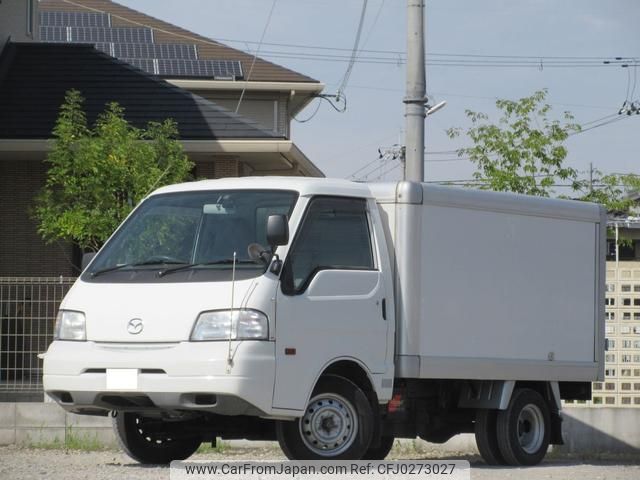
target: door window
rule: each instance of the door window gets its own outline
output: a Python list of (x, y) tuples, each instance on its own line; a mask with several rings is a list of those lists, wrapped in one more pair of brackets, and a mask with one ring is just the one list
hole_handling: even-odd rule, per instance
[(374, 264), (370, 232), (365, 199), (326, 197), (317, 197), (311, 200), (301, 227), (289, 253), (285, 266), (282, 285), (284, 293), (295, 294), (303, 292), (317, 272), (324, 269), (362, 270), (373, 270)]

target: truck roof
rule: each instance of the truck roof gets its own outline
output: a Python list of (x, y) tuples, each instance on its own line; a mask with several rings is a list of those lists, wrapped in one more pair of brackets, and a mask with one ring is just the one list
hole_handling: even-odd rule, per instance
[(181, 192), (210, 190), (247, 189), (272, 189), (297, 191), (301, 196), (320, 195), (330, 195), (364, 197), (373, 197), (371, 190), (367, 184), (354, 182), (342, 179), (328, 178), (260, 176), (252, 177), (237, 177), (181, 183), (160, 188), (153, 192), (152, 195)]
[[(604, 207), (593, 203), (560, 199), (537, 197), (505, 192), (496, 192), (439, 185), (423, 184), (421, 188), (407, 182), (360, 183), (342, 179), (326, 178), (261, 176), (251, 177), (232, 177), (220, 179), (189, 182), (161, 187), (150, 195), (193, 191), (259, 189), (289, 190), (298, 192), (300, 196), (326, 195), (369, 198), (375, 198), (378, 203), (416, 203), (494, 211), (499, 211), (586, 221), (601, 221), (606, 214)], [(419, 193), (417, 201), (412, 200), (416, 187)]]

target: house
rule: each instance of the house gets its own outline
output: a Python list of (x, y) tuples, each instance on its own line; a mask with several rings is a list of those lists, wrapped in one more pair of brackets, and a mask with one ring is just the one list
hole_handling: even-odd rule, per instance
[(71, 245), (60, 243), (45, 246), (29, 213), (35, 195), (45, 182), (47, 167), (44, 161), (51, 146), (51, 132), (66, 92), (75, 88), (83, 94), (89, 123), (95, 120), (107, 103), (115, 101), (125, 107), (125, 116), (134, 126), (144, 127), (149, 121), (176, 120), (184, 150), (195, 164), (194, 175), (201, 178), (252, 175), (285, 175), (324, 176), (290, 138), (290, 119), (324, 88), (320, 82), (257, 58), (252, 70), (253, 57), (106, 0), (77, 1), (51, 0), (1, 0), (0, 5), (0, 226), (0, 356), (0, 400), (41, 400), (41, 361), (36, 357), (51, 341), (57, 306), (77, 275), (80, 252)]

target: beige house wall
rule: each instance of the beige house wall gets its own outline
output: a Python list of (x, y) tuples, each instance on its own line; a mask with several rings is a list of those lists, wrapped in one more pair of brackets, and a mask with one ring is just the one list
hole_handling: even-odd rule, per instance
[[(263, 127), (273, 132), (286, 138), (289, 138), (290, 128), (290, 121), (288, 109), (288, 96), (278, 92), (262, 93), (249, 92), (244, 94), (238, 113), (244, 117), (256, 121)], [(207, 99), (228, 110), (235, 112), (239, 102), (241, 91), (234, 92), (202, 90), (192, 90), (192, 92)]]

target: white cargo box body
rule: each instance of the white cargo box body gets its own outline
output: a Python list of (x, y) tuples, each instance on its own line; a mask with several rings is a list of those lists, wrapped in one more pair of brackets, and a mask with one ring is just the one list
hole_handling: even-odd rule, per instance
[(591, 381), (603, 378), (604, 322), (604, 284), (606, 233), (606, 211), (594, 204), (403, 182), (398, 184), (371, 186), (383, 216), (387, 216), (395, 266), (397, 331), (396, 346), (396, 376), (410, 378), (449, 378), (515, 380)]

